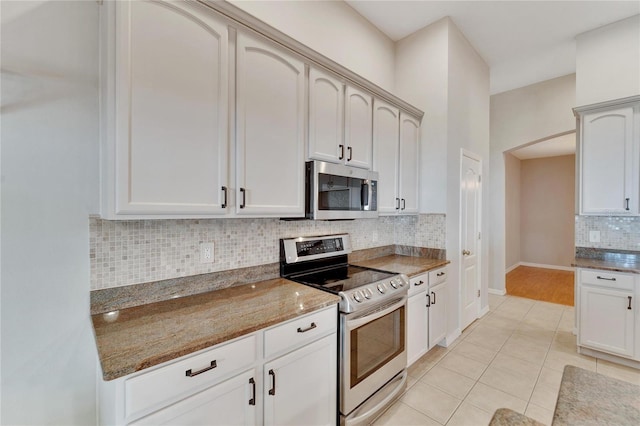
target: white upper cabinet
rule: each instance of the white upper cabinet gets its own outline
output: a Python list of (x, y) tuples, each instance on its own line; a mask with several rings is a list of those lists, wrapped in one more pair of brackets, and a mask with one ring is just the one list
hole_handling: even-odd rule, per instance
[(419, 193), (418, 179), (419, 179), (418, 171), (419, 157), (420, 125), (418, 120), (403, 112), (400, 112), (400, 163), (399, 170), (400, 174), (399, 185), (399, 192), (401, 200), (400, 213), (405, 214), (417, 214), (419, 207), (418, 201)]
[(236, 81), (236, 214), (266, 216), (304, 216), (304, 63), (300, 59), (274, 44), (260, 37), (239, 31), (237, 36)]
[(228, 30), (226, 21), (197, 4), (136, 1), (109, 3), (102, 19), (106, 21), (102, 50), (103, 58), (102, 106), (105, 116), (102, 124), (103, 146), (103, 216), (108, 218), (153, 217), (200, 217), (225, 213), (223, 186), (227, 186), (228, 141), (227, 136), (228, 70)]
[(379, 173), (378, 192), (378, 207), (380, 214), (418, 214), (418, 169), (419, 121), (384, 101), (375, 98), (374, 105), (374, 170)]
[(309, 72), (309, 108), (308, 127), (309, 159), (325, 161), (335, 163), (344, 163), (346, 159), (345, 155), (346, 149), (344, 145), (344, 84), (336, 78), (327, 73), (312, 67)]
[(347, 165), (369, 169), (371, 169), (372, 163), (372, 142), (373, 138), (372, 134), (373, 108), (373, 99), (371, 95), (366, 92), (357, 89), (351, 86), (346, 86), (345, 113), (345, 150), (344, 157)]
[(378, 188), (378, 210), (380, 214), (395, 214), (400, 208), (400, 198), (398, 194), (399, 160), (399, 119), (400, 115), (399, 110), (386, 102), (375, 99), (374, 104), (374, 170), (379, 173)]
[(639, 113), (640, 105), (624, 105), (619, 108), (585, 112), (580, 115), (579, 174), (579, 209), (581, 215), (639, 215), (640, 177), (640, 124)]

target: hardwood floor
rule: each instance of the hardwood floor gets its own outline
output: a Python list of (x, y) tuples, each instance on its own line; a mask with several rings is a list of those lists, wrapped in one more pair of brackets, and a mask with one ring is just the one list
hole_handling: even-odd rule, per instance
[(523, 266), (520, 266), (515, 269), (506, 275), (506, 289), (508, 295), (517, 296), (526, 298), (571, 306), (574, 306), (574, 272)]

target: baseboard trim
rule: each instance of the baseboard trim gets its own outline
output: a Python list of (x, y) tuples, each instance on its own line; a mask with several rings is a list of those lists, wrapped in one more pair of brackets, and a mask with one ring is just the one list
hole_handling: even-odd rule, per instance
[(490, 312), (489, 304), (481, 310), (479, 314), (479, 318), (481, 318)]
[(575, 267), (571, 267), (554, 265), (541, 264), (526, 262), (521, 262), (520, 261), (519, 266), (523, 266), (539, 268), (548, 269), (560, 270), (567, 271), (575, 271)]
[(521, 265), (521, 263), (517, 263), (513, 265), (505, 270), (505, 274), (507, 274), (515, 269)]
[(443, 341), (443, 346), (448, 347), (459, 337), (461, 336), (461, 331), (459, 327), (455, 330), (446, 336), (446, 337)]
[(499, 290), (497, 289), (493, 289), (489, 288), (488, 291), (489, 294), (492, 294), (501, 296), (505, 296), (506, 294), (506, 289)]

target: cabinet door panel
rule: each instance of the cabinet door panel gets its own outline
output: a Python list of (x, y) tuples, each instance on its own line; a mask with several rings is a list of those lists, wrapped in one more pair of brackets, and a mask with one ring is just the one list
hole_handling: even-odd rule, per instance
[[(638, 214), (638, 183), (637, 160), (634, 156), (633, 131), (633, 108), (629, 107), (611, 111), (589, 114), (585, 114), (582, 118), (582, 138), (580, 150), (581, 164), (581, 214)], [(626, 198), (630, 198), (628, 211)]]
[(433, 347), (445, 338), (447, 334), (447, 311), (446, 307), (448, 302), (446, 282), (430, 287), (429, 292), (431, 305), (429, 308), (429, 348)]
[(238, 188), (236, 213), (240, 214), (279, 215), (304, 216), (304, 142), (303, 131), (304, 109), (304, 66), (303, 62), (266, 41), (240, 32), (237, 38), (237, 184)]
[(255, 379), (255, 370), (251, 370), (208, 389), (132, 423), (136, 425), (171, 425), (194, 426), (216, 425), (225, 426), (247, 426), (256, 424), (256, 405), (249, 404), (250, 398), (255, 398), (254, 387), (248, 380)]
[(347, 85), (346, 92), (345, 117), (345, 150), (346, 164), (367, 169), (371, 169), (372, 161), (372, 124), (373, 118), (372, 97), (368, 93), (361, 91)]
[(427, 294), (426, 290), (414, 295), (408, 299), (407, 310), (407, 357), (408, 365), (413, 364), (423, 354), (428, 350), (428, 321)]
[(401, 112), (400, 117), (400, 162), (399, 170), (400, 174), (399, 187), (399, 194), (402, 201), (400, 214), (414, 214), (418, 213), (418, 198), (419, 194), (418, 187), (419, 141), (419, 122), (415, 119)]
[(582, 285), (580, 289), (580, 311), (579, 344), (592, 348), (627, 357), (634, 357), (634, 310), (628, 308), (630, 302), (628, 298), (633, 296), (633, 292), (627, 291), (620, 291), (603, 288), (587, 286)]
[(344, 125), (344, 85), (339, 80), (312, 67), (309, 73), (309, 158), (336, 163), (344, 162), (344, 154), (346, 150), (343, 139)]
[(374, 170), (379, 173), (378, 190), (378, 209), (380, 214), (395, 214), (399, 209), (400, 203), (398, 191), (399, 161), (399, 110), (384, 102), (376, 99), (374, 105)]
[(227, 173), (227, 100), (228, 47), (226, 23), (222, 19), (200, 10), (200, 5), (176, 6), (163, 2), (117, 2), (116, 51), (116, 214), (200, 214), (223, 213), (221, 186), (226, 185)]
[[(336, 378), (337, 372), (337, 336), (333, 334), (266, 364), (264, 368), (265, 397), (264, 425), (335, 425), (337, 416)], [(273, 396), (268, 392), (274, 389)]]

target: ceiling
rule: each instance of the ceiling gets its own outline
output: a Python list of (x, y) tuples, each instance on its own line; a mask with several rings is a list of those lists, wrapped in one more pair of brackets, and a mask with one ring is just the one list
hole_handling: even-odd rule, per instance
[(436, 1), (346, 0), (347, 3), (394, 41), (398, 40), (448, 15), (490, 67), (490, 79), (491, 95), (576, 72), (575, 36), (579, 34), (640, 13), (640, 1)]
[(510, 151), (510, 153), (521, 160), (533, 159), (537, 158), (558, 156), (575, 154), (576, 140), (576, 133), (570, 133), (565, 135), (560, 136), (540, 142), (535, 143), (513, 151)]

